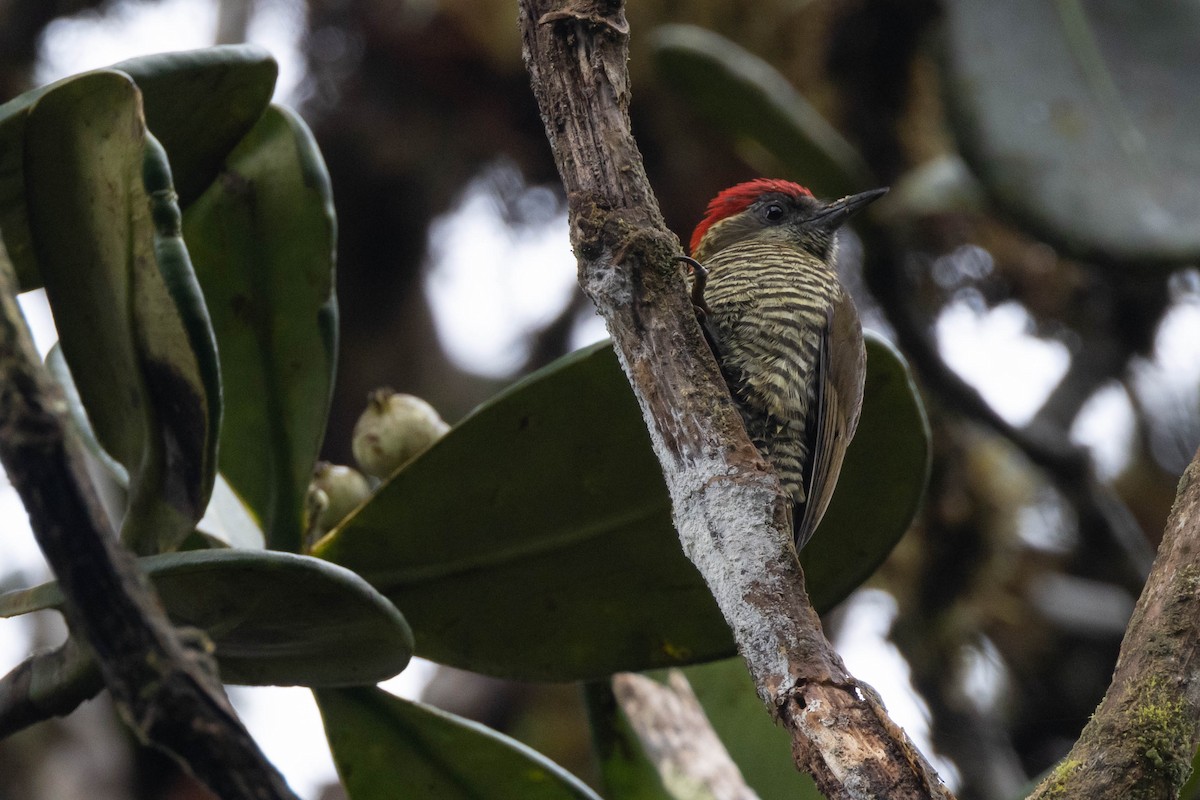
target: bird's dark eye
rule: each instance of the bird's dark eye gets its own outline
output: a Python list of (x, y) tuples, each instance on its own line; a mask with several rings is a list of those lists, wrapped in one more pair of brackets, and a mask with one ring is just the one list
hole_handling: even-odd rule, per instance
[(781, 204), (777, 203), (771, 203), (763, 207), (762, 216), (766, 221), (774, 223), (782, 221), (785, 216), (785, 210)]

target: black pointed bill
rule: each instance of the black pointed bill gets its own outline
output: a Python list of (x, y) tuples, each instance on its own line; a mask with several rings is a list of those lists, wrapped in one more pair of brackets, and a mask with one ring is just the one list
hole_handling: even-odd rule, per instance
[(888, 188), (884, 187), (848, 196), (828, 204), (813, 217), (806, 222), (807, 225), (822, 228), (828, 231), (833, 231), (840, 227), (853, 215), (888, 192)]

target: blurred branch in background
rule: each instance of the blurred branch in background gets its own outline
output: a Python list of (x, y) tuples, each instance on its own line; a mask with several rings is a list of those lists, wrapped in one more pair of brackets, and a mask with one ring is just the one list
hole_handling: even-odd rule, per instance
[(213, 44), (237, 44), (247, 41), (247, 34), (250, 23), (253, 17), (257, 0), (217, 0), (218, 4), (217, 29)]
[(685, 676), (679, 670), (671, 670), (666, 685), (635, 673), (620, 673), (612, 677), (613, 692), (621, 708), (668, 791), (676, 797), (703, 797), (715, 800), (758, 800), (758, 795), (747, 786), (739, 770), (715, 733)]
[(39, 38), (48, 24), (57, 18), (102, 6), (105, 0), (17, 0), (0, 5), (0, 100), (7, 100), (31, 87), (34, 63), (38, 53)]

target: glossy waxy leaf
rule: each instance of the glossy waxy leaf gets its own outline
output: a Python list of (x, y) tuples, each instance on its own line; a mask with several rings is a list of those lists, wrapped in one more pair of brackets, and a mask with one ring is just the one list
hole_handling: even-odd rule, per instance
[(26, 122), (25, 157), (26, 199), (31, 241), (59, 332), (61, 347), (100, 445), (127, 470), (130, 482), (130, 508), (122, 527), (122, 536), (141, 553), (176, 547), (204, 512), (216, 472), (216, 446), (220, 416), (220, 379), (211, 325), (180, 234), (180, 219), (164, 151), (144, 129), (138, 90), (125, 73), (100, 71), (60, 85), (43, 94), (30, 108)]
[(336, 354), (336, 306), (333, 281), (335, 225), (329, 180), (315, 142), (304, 123), (289, 111), (273, 106), (229, 155), (218, 178), (184, 215), (184, 230), (218, 339), (224, 390), (225, 413), (220, 452), (221, 471), (257, 516), (272, 548), (295, 551), (300, 547), (303, 498), (322, 442), (331, 396)]
[(48, 351), (45, 358), (45, 367), (62, 388), (67, 405), (67, 410), (87, 453), (98, 461), (101, 466), (112, 474), (117, 482), (123, 487), (128, 487), (128, 474), (124, 466), (105, 451), (98, 441), (75, 383), (62, 351), (61, 342), (56, 342)]
[(350, 800), (391, 800), (398, 797), (433, 798), (441, 800), (600, 800), (584, 783), (533, 750), (482, 725), (423, 704), (407, 701), (375, 688), (318, 690), (316, 696), (336, 765)]
[[(123, 519), (127, 505), (129, 480), (125, 468), (105, 451), (97, 440), (59, 344), (55, 344), (47, 354), (46, 366), (63, 388), (68, 410), (84, 446), (86, 463), (89, 475), (110, 519), (118, 523)], [(196, 531), (216, 546), (261, 549), (265, 546), (263, 534), (253, 516), (222, 475), (218, 472), (204, 516), (197, 522)]]
[[(467, 669), (517, 678), (564, 680), (710, 660), (733, 654), (731, 635), (702, 579), (683, 554), (672, 525), (668, 496), (636, 402), (607, 342), (562, 358), (488, 402), (388, 482), (342, 526), (317, 545), (314, 554), (354, 569), (405, 609), (416, 636), (419, 655)], [(920, 403), (898, 354), (875, 337), (869, 337), (866, 397), (858, 435), (847, 453), (841, 485), (812, 543), (803, 555), (810, 594), (818, 610), (829, 609), (853, 590), (887, 554), (909, 525), (924, 487), (928, 457), (928, 435)]]
[(682, 553), (672, 526), (667, 494), (636, 403), (609, 345), (603, 344), (572, 354), (510, 388), (466, 419), (384, 485), (342, 528), (318, 544), (313, 553), (355, 570), (410, 613), (421, 656), (452, 665), (501, 676), (566, 680), (607, 674), (619, 670), (729, 654), (731, 637), (706, 587)]
[[(187, 206), (211, 183), (227, 153), (250, 129), (266, 107), (273, 92), (278, 66), (266, 50), (253, 45), (236, 45), (140, 57), (118, 63), (109, 69), (127, 73), (142, 91), (147, 125), (168, 151), (181, 204)], [(41, 279), (31, 245), (25, 195), (24, 156), (25, 126), (29, 109), (41, 96), (68, 83), (88, 77), (88, 72), (27, 92), (0, 107), (0, 225), (8, 255), (16, 269), (22, 291), (41, 286)]]
[(117, 526), (121, 524), (128, 506), (128, 494), (129, 480), (127, 471), (99, 443), (62, 352), (61, 343), (56, 342), (46, 355), (45, 364), (50, 373), (63, 389), (68, 412), (84, 449), (84, 461), (92, 486), (101, 502), (110, 521)]
[(129, 74), (142, 92), (147, 126), (168, 152), (181, 207), (186, 208), (204, 192), (217, 176), (227, 155), (254, 126), (269, 104), (278, 74), (278, 65), (268, 51), (256, 45), (239, 44), (137, 57), (114, 64), (111, 68)]
[(1107, 0), (1084, 3), (1078, 0), (991, 2), (984, 0), (956, 0), (946, 4), (945, 35), (946, 88), (954, 129), (965, 157), (998, 203), (1042, 235), (1076, 253), (1126, 261), (1193, 262), (1200, 253), (1200, 142), (1200, 104), (1195, 103), (1195, 87), (1200, 78), (1200, 5), (1157, 0), (1135, 3)]
[[(344, 686), (371, 684), (394, 676), (405, 667), (412, 653), (412, 635), (405, 620), (396, 608), (356, 574), (317, 559), (278, 552), (218, 549), (181, 552), (148, 557), (138, 560), (174, 622), (204, 630), (215, 644), (223, 682), (254, 685)], [(0, 596), (0, 616), (9, 617), (42, 609), (60, 607), (63, 600), (56, 582)]]
[(654, 38), (654, 63), (661, 78), (687, 100), (689, 109), (735, 138), (753, 140), (777, 159), (784, 171), (804, 178), (804, 183), (819, 196), (838, 197), (873, 187), (875, 183), (862, 157), (778, 71), (761, 59), (718, 33), (690, 25), (674, 24), (657, 27)]

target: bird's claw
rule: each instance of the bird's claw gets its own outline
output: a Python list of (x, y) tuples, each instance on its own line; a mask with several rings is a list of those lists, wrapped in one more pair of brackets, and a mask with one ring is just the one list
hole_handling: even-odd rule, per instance
[(693, 276), (693, 284), (691, 292), (691, 300), (698, 318), (702, 321), (712, 314), (704, 298), (704, 292), (709, 271), (697, 260), (688, 256), (677, 256), (677, 260), (685, 262), (691, 269)]

